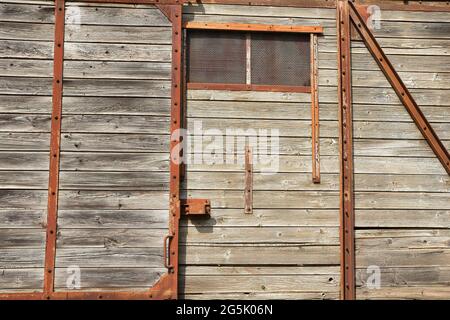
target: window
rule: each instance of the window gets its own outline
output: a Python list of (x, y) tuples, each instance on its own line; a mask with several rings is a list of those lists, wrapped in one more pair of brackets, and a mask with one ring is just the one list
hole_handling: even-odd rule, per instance
[(187, 43), (186, 59), (188, 87), (192, 89), (224, 89), (282, 91), (311, 92), (311, 34), (306, 32), (281, 32), (259, 31), (229, 30), (206, 28), (188, 28), (187, 35)]

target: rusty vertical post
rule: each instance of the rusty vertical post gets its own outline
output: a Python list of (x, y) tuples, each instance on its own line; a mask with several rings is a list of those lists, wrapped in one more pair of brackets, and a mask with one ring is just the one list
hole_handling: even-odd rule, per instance
[(311, 118), (312, 120), (311, 125), (312, 147), (312, 181), (315, 183), (320, 183), (320, 164), (319, 141), (319, 114), (318, 91), (318, 42), (316, 34), (311, 34), (311, 48), (310, 52), (311, 58), (311, 97), (312, 101), (311, 106)]
[(57, 216), (58, 206), (59, 172), (60, 152), (60, 142), (61, 126), (62, 104), (63, 74), (64, 38), (64, 32), (65, 0), (55, 0), (55, 22), (54, 45), (54, 63), (52, 109), (51, 126), (50, 149), (49, 173), (48, 196), (47, 227), (45, 257), (44, 292), (45, 297), (49, 299), (54, 291), (55, 256), (56, 252)]
[(340, 230), (341, 250), (341, 298), (347, 300), (355, 300), (355, 262), (354, 229), (354, 217), (353, 156), (353, 143), (351, 79), (350, 19), (349, 12), (349, 5), (347, 1), (339, 1), (337, 10), (338, 56), (338, 71), (339, 121), (339, 142), (340, 164), (340, 222), (341, 226)]
[(171, 100), (171, 124), (170, 129), (171, 133), (170, 150), (171, 154), (170, 169), (170, 197), (169, 201), (170, 207), (169, 232), (169, 239), (168, 252), (171, 266), (168, 271), (171, 278), (171, 290), (173, 299), (177, 298), (178, 288), (178, 259), (179, 223), (181, 212), (180, 194), (181, 178), (181, 164), (182, 154), (178, 151), (183, 139), (180, 130), (182, 126), (182, 77), (183, 73), (182, 66), (182, 5), (174, 5), (171, 11), (172, 31), (172, 67)]

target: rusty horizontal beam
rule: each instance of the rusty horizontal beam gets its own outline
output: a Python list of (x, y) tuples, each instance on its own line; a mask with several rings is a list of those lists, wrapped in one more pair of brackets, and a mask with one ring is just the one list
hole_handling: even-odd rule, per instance
[(187, 29), (217, 30), (243, 31), (262, 32), (278, 32), (301, 33), (323, 33), (323, 27), (319, 26), (292, 26), (280, 25), (258, 24), (231, 23), (216, 23), (194, 22), (191, 21), (184, 23), (183, 27)]
[(322, 8), (335, 8), (336, 6), (335, 0), (186, 0), (186, 3), (191, 5), (200, 4), (232, 4), (236, 5), (257, 6), (272, 6), (295, 7), (302, 7), (309, 8), (313, 7)]
[(349, 1), (350, 12), (350, 16), (353, 23), (360, 36), (363, 40), (367, 48), (377, 63), (399, 98), (402, 103), (408, 112), (421, 133), (441, 163), (448, 174), (450, 175), (450, 156), (448, 151), (443, 144), (412, 96), (408, 89), (403, 82), (379, 44), (376, 40), (372, 33), (354, 5)]
[(241, 91), (257, 91), (280, 92), (287, 92), (310, 93), (312, 88), (308, 86), (296, 86), (274, 85), (258, 85), (238, 84), (216, 83), (187, 83), (187, 89), (198, 90), (218, 90)]
[(77, 0), (77, 2), (98, 3), (104, 3), (108, 4), (108, 3), (129, 4), (147, 4), (154, 5), (158, 4), (165, 5), (177, 5), (182, 4), (186, 1), (184, 0)]

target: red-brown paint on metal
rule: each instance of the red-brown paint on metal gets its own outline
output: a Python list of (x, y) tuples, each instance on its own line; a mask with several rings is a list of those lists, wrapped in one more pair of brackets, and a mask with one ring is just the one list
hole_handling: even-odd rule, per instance
[(293, 7), (316, 8), (336, 8), (335, 0), (187, 0), (184, 2), (190, 5), (201, 4), (230, 4), (250, 6), (274, 6)]
[(311, 87), (307, 86), (297, 86), (275, 85), (255, 85), (239, 84), (217, 83), (188, 83), (186, 87), (190, 90), (218, 90), (241, 91), (257, 91), (280, 92), (288, 92), (307, 93), (311, 93)]
[(320, 183), (320, 154), (319, 131), (319, 114), (318, 81), (318, 40), (316, 34), (311, 34), (311, 92), (311, 117), (312, 121), (311, 125), (312, 139), (312, 179), (313, 183)]
[(169, 235), (172, 236), (169, 246), (170, 261), (173, 267), (168, 270), (168, 275), (170, 278), (170, 283), (172, 298), (175, 299), (178, 293), (178, 280), (179, 222), (181, 214), (180, 192), (181, 188), (181, 163), (182, 155), (178, 150), (179, 146), (182, 142), (182, 138), (180, 130), (183, 122), (182, 115), (182, 88), (183, 84), (182, 55), (183, 46), (182, 35), (182, 5), (177, 5), (171, 10), (172, 32), (172, 62), (171, 103), (170, 150), (171, 154), (170, 169), (170, 187), (169, 202), (170, 206), (169, 223)]
[(172, 9), (170, 5), (162, 4), (156, 4), (155, 6), (166, 16), (169, 21), (171, 21), (172, 17), (171, 10), (172, 12)]
[(249, 214), (253, 214), (253, 158), (252, 151), (250, 146), (246, 146), (245, 151), (245, 175), (244, 198), (244, 213)]
[[(359, 12), (359, 13), (364, 20), (364, 21), (368, 21), (370, 17), (370, 12), (369, 14), (368, 7), (370, 6), (364, 6), (358, 5), (357, 8)], [(362, 41), (357, 30), (356, 30), (354, 25), (352, 23), (351, 25), (351, 40), (356, 41)]]
[(448, 151), (439, 138), (425, 116), (422, 112), (414, 99), (385, 54), (381, 47), (364, 21), (353, 4), (349, 3), (351, 19), (369, 51), (377, 63), (389, 82), (421, 133), (445, 169), (448, 175), (450, 175), (450, 156)]
[(187, 29), (219, 30), (241, 31), (264, 32), (272, 32), (305, 33), (323, 33), (323, 27), (319, 26), (292, 26), (280, 25), (258, 24), (231, 23), (225, 23), (203, 22), (196, 22), (190, 21), (185, 23), (184, 23), (183, 27)]
[(57, 222), (59, 178), (60, 146), (62, 106), (63, 74), (64, 44), (65, 6), (65, 0), (56, 0), (55, 5), (55, 28), (54, 35), (53, 86), (51, 128), (50, 147), (48, 196), (47, 226), (45, 256), (44, 283), (44, 295), (51, 295), (54, 290), (54, 279), (56, 246)]
[(98, 3), (109, 3), (130, 4), (147, 4), (154, 5), (158, 4), (165, 5), (175, 5), (182, 4), (186, 1), (184, 0), (81, 0), (77, 2)]
[(15, 292), (13, 293), (0, 293), (0, 300), (43, 300), (44, 298), (44, 293), (42, 292)]
[(353, 176), (354, 172), (353, 163), (353, 131), (351, 83), (350, 19), (349, 14), (349, 5), (347, 1), (339, 1), (337, 13), (338, 51), (338, 79), (339, 121), (339, 144), (340, 166), (340, 226), (341, 260), (341, 299), (350, 300), (355, 300), (355, 245), (354, 216), (354, 195)]
[(211, 203), (209, 199), (196, 199), (191, 198), (187, 199), (181, 199), (181, 214), (185, 216), (201, 216), (210, 215), (211, 211)]

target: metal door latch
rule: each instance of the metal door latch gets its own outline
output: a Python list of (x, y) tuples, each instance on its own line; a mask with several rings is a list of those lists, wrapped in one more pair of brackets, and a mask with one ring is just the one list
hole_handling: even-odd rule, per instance
[(209, 216), (211, 211), (211, 205), (210, 200), (206, 199), (182, 199), (180, 200), (181, 206), (181, 214), (187, 216)]

